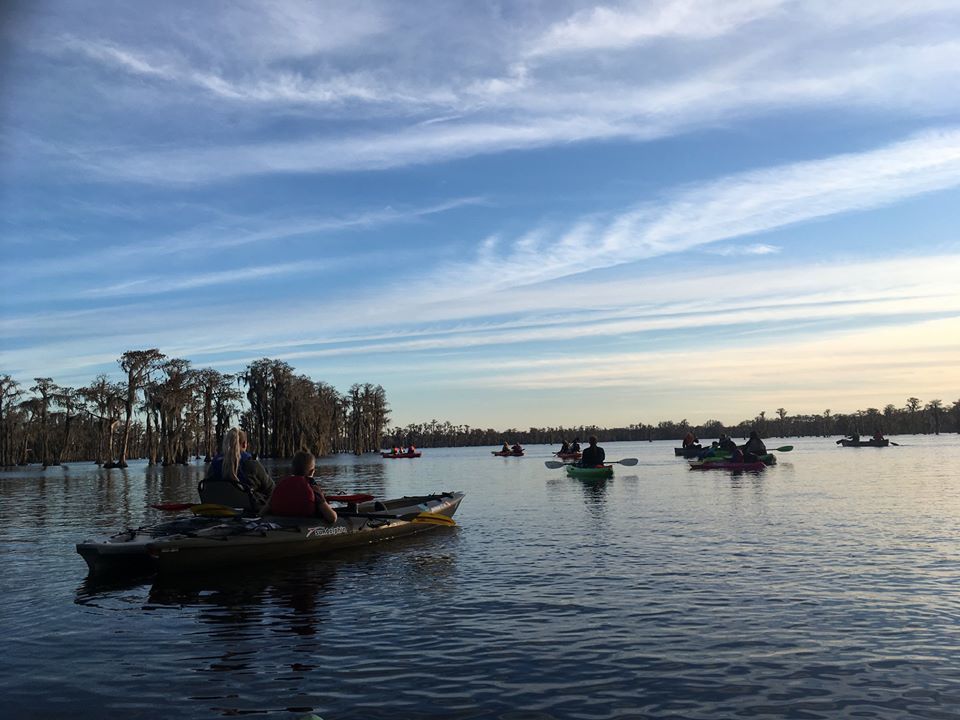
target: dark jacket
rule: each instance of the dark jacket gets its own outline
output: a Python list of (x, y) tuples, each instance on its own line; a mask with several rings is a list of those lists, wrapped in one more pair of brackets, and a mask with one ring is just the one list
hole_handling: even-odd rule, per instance
[(588, 446), (582, 453), (580, 464), (583, 467), (595, 467), (603, 464), (605, 459), (605, 452), (600, 446)]

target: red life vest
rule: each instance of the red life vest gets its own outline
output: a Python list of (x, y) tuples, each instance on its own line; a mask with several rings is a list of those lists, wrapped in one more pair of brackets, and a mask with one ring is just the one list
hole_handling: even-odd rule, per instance
[(279, 481), (271, 496), (270, 503), (270, 514), (281, 516), (304, 516), (311, 517), (317, 514), (315, 493), (313, 488), (305, 476), (288, 476)]

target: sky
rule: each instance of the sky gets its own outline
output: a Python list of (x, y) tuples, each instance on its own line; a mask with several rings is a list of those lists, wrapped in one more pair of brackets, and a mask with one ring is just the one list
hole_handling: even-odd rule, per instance
[(608, 427), (673, 420), (737, 422), (784, 407), (790, 415), (905, 405), (906, 398), (960, 400), (960, 5), (954, 0), (741, 0), (659, 0), (603, 3), (538, 0), (171, 1), (166, 3), (21, 1), (3, 3), (0, 31), (0, 370), (29, 387), (34, 376), (79, 388), (102, 372), (120, 380), (117, 358), (127, 350), (150, 348), (228, 373), (266, 356), (344, 391), (355, 382), (383, 385), (397, 425), (435, 420), (492, 428), (593, 424)]

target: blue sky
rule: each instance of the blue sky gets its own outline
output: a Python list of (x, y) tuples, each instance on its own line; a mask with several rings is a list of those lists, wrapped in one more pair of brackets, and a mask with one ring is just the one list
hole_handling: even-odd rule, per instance
[(353, 381), (383, 384), (398, 424), (436, 419), (492, 427), (593, 423), (607, 426), (672, 419), (737, 421), (760, 413), (848, 412), (907, 399), (960, 399), (960, 8), (954, 0), (789, 2), (779, 0), (624, 2), (368, 2), (7, 3), (2, 24), (0, 203), (4, 284), (0, 296), (0, 370), (25, 383), (40, 375), (75, 387), (115, 368), (122, 351), (150, 347), (229, 373), (262, 356), (286, 360), (297, 370), (345, 390)]

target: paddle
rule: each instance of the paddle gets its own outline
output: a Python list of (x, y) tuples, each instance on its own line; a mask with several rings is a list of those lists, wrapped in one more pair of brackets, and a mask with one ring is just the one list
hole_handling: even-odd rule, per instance
[(789, 452), (793, 450), (794, 446), (790, 445), (782, 446), (777, 448), (773, 448), (770, 452)]
[[(327, 501), (335, 501), (351, 503), (366, 502), (374, 499), (375, 495), (363, 494), (353, 494), (351, 495), (326, 495)], [(164, 503), (151, 504), (150, 507), (158, 510), (171, 512), (176, 511), (189, 510), (201, 505), (197, 503), (182, 503), (168, 502)]]
[[(612, 461), (604, 461), (608, 465), (619, 464), (627, 466), (635, 466), (639, 462), (637, 458), (627, 458), (622, 460)], [(570, 464), (557, 461), (545, 461), (545, 465), (547, 468), (554, 469), (560, 468)]]
[(378, 513), (366, 513), (342, 512), (338, 511), (338, 516), (345, 517), (359, 517), (371, 519), (395, 519), (415, 523), (422, 523), (449, 526), (456, 526), (456, 522), (452, 518), (442, 514), (430, 512), (414, 512), (401, 515), (394, 515)]
[(196, 515), (204, 517), (237, 517), (242, 514), (242, 510), (220, 504), (212, 503), (201, 503), (190, 507), (190, 510)]

